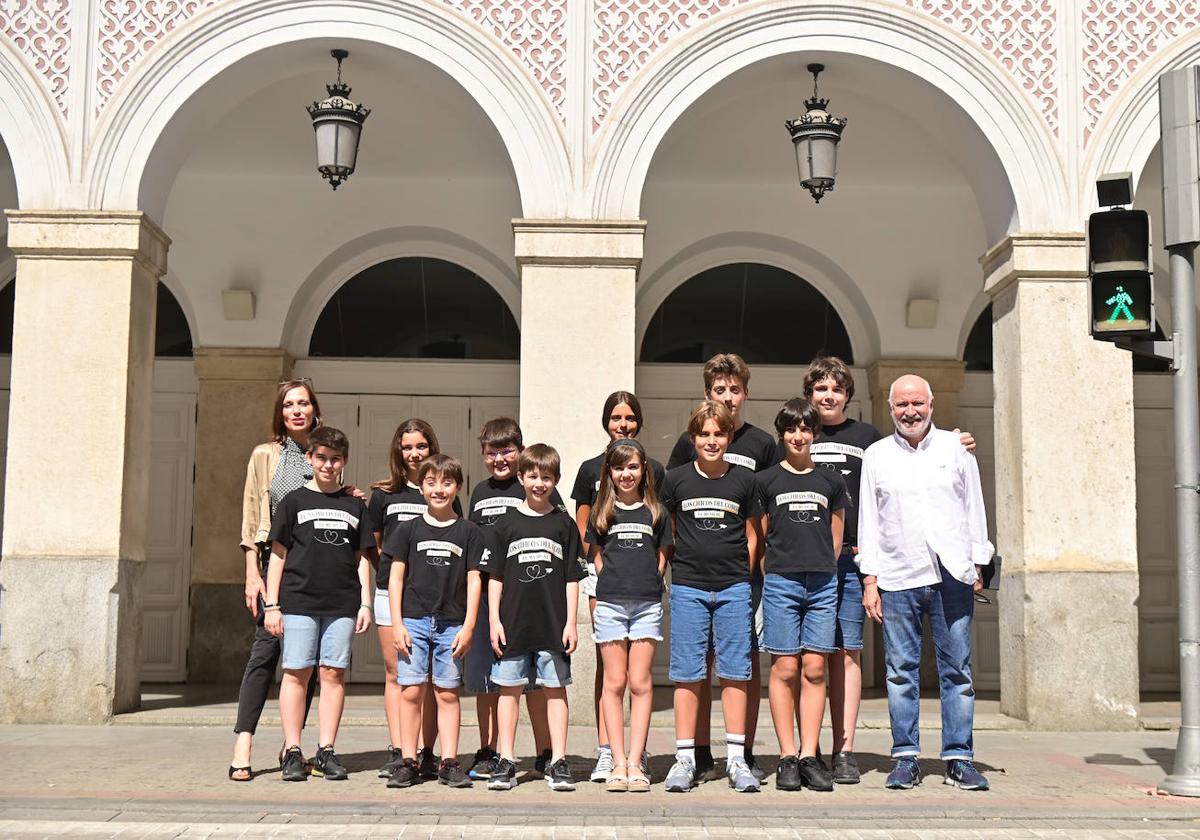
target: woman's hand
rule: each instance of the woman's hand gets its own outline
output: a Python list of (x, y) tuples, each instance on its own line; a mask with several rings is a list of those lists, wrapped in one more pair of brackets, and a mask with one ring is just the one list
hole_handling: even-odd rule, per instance
[(410, 635), (402, 622), (397, 622), (392, 625), (393, 646), (397, 654), (408, 658), (411, 652), (412, 643)]
[(266, 610), (264, 620), (264, 628), (275, 637), (282, 637), (283, 633), (283, 628), (282, 613), (280, 609), (276, 608)]
[(247, 577), (245, 585), (245, 606), (256, 620), (258, 616), (258, 602), (260, 597), (265, 599), (266, 593), (266, 587), (261, 575), (255, 575)]
[(366, 500), (366, 494), (360, 489), (352, 485), (346, 485), (344, 489), (352, 496), (361, 500)]

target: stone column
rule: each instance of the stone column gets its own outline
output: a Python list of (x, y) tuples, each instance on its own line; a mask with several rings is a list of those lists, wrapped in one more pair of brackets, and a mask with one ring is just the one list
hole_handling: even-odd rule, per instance
[(156, 283), (166, 269), (169, 238), (139, 212), (61, 211), (8, 211), (8, 247), (16, 254), (18, 291), (14, 325), (3, 541), (0, 653), (0, 722), (96, 723), (140, 704), (141, 583), (146, 535)]
[(986, 291), (992, 296), (994, 317), (995, 463), (998, 550), (1004, 559), (1004, 574), (999, 601), (1003, 713), (1028, 720), (1036, 728), (1065, 730), (1128, 729), (1137, 726), (1139, 697), (1135, 470), (1132, 465), (1134, 414), (1130, 355), (1088, 335), (1085, 239), (1082, 234), (1014, 234), (982, 257)]
[(900, 376), (912, 373), (923, 377), (930, 383), (935, 397), (933, 418), (936, 426), (943, 429), (953, 429), (959, 426), (960, 393), (963, 387), (965, 375), (965, 363), (959, 360), (905, 359), (882, 358), (872, 363), (867, 368), (868, 384), (872, 408), (872, 423), (885, 435), (891, 433), (894, 429), (887, 400), (891, 384)]
[(271, 411), (278, 383), (291, 374), (292, 358), (279, 348), (197, 348), (193, 355), (199, 384), (196, 438), (196, 468), (193, 501), (193, 546), (188, 678), (192, 683), (239, 682), (254, 626), (244, 606), (245, 560), (239, 547), (246, 466), (253, 448), (272, 437)]
[[(636, 356), (635, 285), (642, 255), (645, 222), (639, 221), (515, 220), (515, 256), (522, 275), (520, 381), (521, 423), (526, 443), (547, 442), (558, 450), (563, 460), (562, 496), (569, 497), (579, 463), (601, 452), (608, 441), (599, 417), (606, 397), (617, 389), (633, 389)], [(586, 600), (581, 598), (578, 617), (580, 645), (572, 660), (571, 722), (594, 724), (592, 690), (596, 664)]]

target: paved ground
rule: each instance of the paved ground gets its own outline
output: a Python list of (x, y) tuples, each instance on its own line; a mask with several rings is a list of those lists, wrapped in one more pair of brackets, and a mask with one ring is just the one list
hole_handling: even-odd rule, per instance
[[(1031, 733), (985, 708), (977, 738), (978, 765), (990, 776), (993, 791), (971, 794), (941, 785), (941, 761), (924, 760), (925, 783), (910, 793), (883, 790), (889, 741), (877, 699), (869, 702), (858, 747), (864, 782), (826, 794), (777, 792), (770, 784), (758, 795), (738, 794), (719, 781), (685, 794), (666, 794), (660, 785), (673, 753), (672, 730), (658, 725), (651, 731), (653, 790), (647, 794), (612, 794), (583, 781), (575, 793), (552, 793), (529, 773), (516, 791), (454, 790), (428, 783), (405, 791), (390, 790), (375, 775), (386, 739), (373, 697), (353, 698), (349, 719), (373, 724), (345, 726), (337, 748), (354, 775), (341, 784), (315, 778), (300, 784), (282, 783), (274, 759), (278, 738), (270, 721), (264, 721), (253, 783), (236, 784), (224, 778), (231, 738), (228, 725), (188, 725), (188, 713), (175, 707), (171, 725), (145, 725), (146, 717), (169, 710), (169, 702), (105, 727), (0, 727), (0, 753), (9, 772), (0, 777), (0, 838), (399, 837), (537, 840), (544, 838), (605, 838), (812, 837), (847, 838), (1187, 837), (1200, 839), (1200, 801), (1157, 796), (1153, 789), (1172, 763), (1176, 733), (1162, 730), (1121, 733)], [(590, 767), (592, 732), (579, 726), (570, 734), (571, 765), (581, 779)], [(936, 752), (937, 715), (926, 713), (923, 739)], [(764, 719), (756, 752), (773, 766)], [(224, 712), (201, 705), (192, 715), (205, 722)], [(476, 747), (473, 730), (464, 730), (464, 754)], [(532, 747), (524, 730), (518, 749), (528, 756)], [(668, 722), (670, 712), (658, 712), (656, 722)]]

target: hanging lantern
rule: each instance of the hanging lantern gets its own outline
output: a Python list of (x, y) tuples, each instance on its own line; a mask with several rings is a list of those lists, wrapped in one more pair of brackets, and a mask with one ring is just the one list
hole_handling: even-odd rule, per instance
[(341, 80), (341, 64), (349, 53), (342, 49), (333, 49), (330, 54), (337, 62), (337, 82), (326, 86), (328, 97), (307, 107), (315, 133), (318, 170), (335, 191), (355, 170), (356, 160), (362, 125), (371, 110), (348, 99), (352, 88)]
[(807, 112), (798, 119), (785, 121), (794, 145), (801, 185), (809, 191), (818, 204), (825, 192), (833, 191), (837, 168), (837, 147), (847, 122), (846, 118), (835, 118), (826, 110), (829, 100), (820, 98), (817, 86), (817, 76), (825, 69), (823, 64), (814, 63), (807, 66), (808, 71), (813, 74), (814, 89), (812, 98), (805, 101)]

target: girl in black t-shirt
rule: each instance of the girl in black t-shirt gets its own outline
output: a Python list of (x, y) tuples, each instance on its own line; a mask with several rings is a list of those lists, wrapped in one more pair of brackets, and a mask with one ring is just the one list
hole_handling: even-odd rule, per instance
[[(615, 439), (607, 448), (602, 465), (599, 489), (586, 536), (597, 573), (596, 603), (593, 615), (594, 637), (600, 649), (604, 677), (601, 710), (614, 761), (606, 780), (609, 791), (649, 791), (650, 782), (642, 766), (652, 707), (651, 667), (657, 642), (661, 641), (662, 607), (662, 578), (673, 540), (669, 518), (659, 503), (643, 446), (632, 439)], [(627, 683), (631, 693), (630, 748), (627, 755), (624, 749), (623, 701)]]

